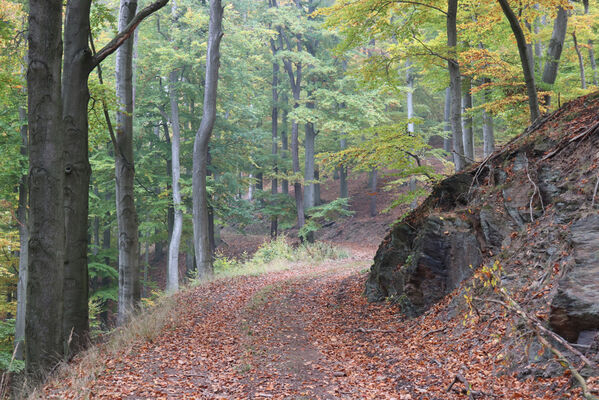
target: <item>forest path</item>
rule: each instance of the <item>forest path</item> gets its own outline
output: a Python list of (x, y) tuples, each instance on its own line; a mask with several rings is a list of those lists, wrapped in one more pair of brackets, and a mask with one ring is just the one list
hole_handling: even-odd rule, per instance
[(77, 392), (68, 380), (46, 388), (44, 398), (139, 399), (277, 399), (283, 400), (346, 399), (406, 400), (411, 399), (466, 399), (463, 383), (456, 383), (449, 393), (447, 388), (460, 372), (477, 391), (479, 398), (558, 399), (569, 384), (566, 377), (535, 381), (519, 381), (512, 375), (496, 376), (502, 345), (498, 337), (505, 329), (506, 319), (501, 314), (468, 327), (462, 324), (462, 315), (452, 310), (450, 297), (422, 317), (404, 321), (395, 307), (384, 304), (369, 304), (362, 295), (367, 268), (371, 263), (375, 247), (348, 245), (352, 254), (350, 258), (314, 264), (295, 264), (288, 270), (267, 274), (216, 280), (179, 295), (170, 322), (161, 334), (150, 341), (144, 341), (117, 355), (104, 357), (102, 368), (85, 387), (85, 393)]
[(363, 370), (358, 360), (340, 359), (326, 346), (342, 339), (336, 336), (347, 332), (346, 319), (331, 318), (330, 312), (338, 308), (337, 303), (347, 300), (344, 288), (350, 280), (363, 279), (374, 255), (375, 247), (346, 244), (352, 255), (348, 258), (313, 265), (299, 264), (288, 270), (264, 275), (218, 280), (204, 285), (178, 298), (178, 314), (166, 331), (152, 342), (140, 345), (118, 359), (109, 360), (105, 373), (95, 381), (89, 392), (91, 398), (156, 399), (160, 398), (245, 399), (275, 398), (280, 399), (397, 398), (388, 394), (394, 391), (374, 376), (372, 371)]

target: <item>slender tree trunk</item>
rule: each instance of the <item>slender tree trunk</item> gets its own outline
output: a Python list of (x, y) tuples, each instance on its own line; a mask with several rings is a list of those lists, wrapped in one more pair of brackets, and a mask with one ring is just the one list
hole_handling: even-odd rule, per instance
[(63, 114), (63, 124), (65, 131), (65, 185), (64, 196), (66, 245), (65, 250), (63, 332), (68, 342), (69, 352), (77, 352), (88, 344), (89, 329), (88, 306), (88, 286), (87, 249), (89, 189), (91, 170), (88, 153), (88, 125), (87, 110), (89, 98), (88, 79), (92, 65), (92, 53), (89, 46), (90, 23), (89, 19), (91, 0), (69, 1), (66, 10), (64, 40), (64, 77), (62, 84)]
[(473, 120), (472, 116), (466, 114), (472, 107), (471, 80), (468, 76), (463, 79), (462, 115), (463, 131), (463, 139), (464, 151), (467, 162), (474, 162), (474, 143)]
[(582, 54), (578, 45), (577, 39), (575, 30), (574, 32), (573, 30), (572, 35), (573, 41), (576, 53), (578, 58), (580, 74), (581, 83), (581, 87), (582, 89), (586, 89), (586, 84), (585, 69)]
[[(292, 140), (291, 144), (292, 162), (292, 167), (294, 175), (297, 177), (300, 173), (299, 158), (299, 142), (298, 133), (299, 129), (298, 123), (294, 120), (292, 123)], [(298, 219), (298, 228), (302, 228), (305, 223), (304, 206), (304, 202), (302, 192), (302, 185), (295, 177), (294, 184), (294, 193)], [(294, 107), (296, 108), (300, 105), (296, 103)]]
[[(548, 46), (545, 66), (542, 77), (542, 81), (548, 85), (552, 85), (555, 83), (558, 71), (558, 68), (565, 39), (567, 27), (568, 13), (560, 6), (554, 23), (552, 35)], [(551, 102), (551, 98), (548, 94), (545, 98), (545, 102), (546, 106), (549, 106)]]
[(29, 150), (29, 222), (27, 301), (25, 336), (25, 350), (27, 371), (33, 374), (45, 374), (64, 354), (63, 330), (63, 302), (65, 233), (64, 222), (64, 132), (62, 126), (61, 76), (62, 54), (62, 0), (30, 0), (29, 9), (27, 90), (28, 94), (28, 115), (30, 139)]
[[(304, 206), (306, 211), (315, 206), (314, 175), (315, 140), (316, 135), (315, 134), (313, 124), (309, 123), (305, 123), (305, 137), (304, 144), (305, 152), (304, 175)], [(313, 103), (309, 103), (307, 108), (312, 108), (314, 107)]]
[(450, 117), (453, 140), (453, 159), (456, 172), (464, 168), (467, 164), (464, 154), (464, 150), (461, 121), (461, 78), (457, 52), (457, 12), (458, 0), (448, 0), (447, 25), (447, 41), (450, 52), (450, 56), (448, 62), (448, 67), (450, 78), (450, 90), (451, 94)]
[(446, 152), (451, 153), (452, 149), (452, 141), (453, 143), (452, 135), (452, 131), (450, 119), (451, 103), (451, 90), (448, 86), (445, 91), (444, 116), (444, 131), (446, 132), (446, 136), (443, 142), (443, 147)]
[[(276, 175), (278, 172), (278, 164), (277, 160), (278, 148), (278, 91), (279, 69), (279, 65), (276, 60), (276, 56), (278, 49), (276, 48), (274, 39), (271, 39), (271, 48), (274, 60), (273, 62), (272, 83), (272, 110), (271, 121), (272, 139), (271, 152), (273, 159), (273, 173), (274, 175), (271, 182), (271, 194), (276, 195), (278, 191), (278, 182)], [(272, 216), (271, 221), (270, 234), (271, 238), (276, 238), (278, 231), (278, 223), (277, 216)]]
[(318, 183), (320, 176), (319, 166), (315, 163), (314, 174), (315, 181), (314, 188), (314, 196), (315, 206), (318, 206), (322, 204), (321, 198), (320, 183)]
[[(406, 62), (406, 82), (408, 87), (407, 94), (407, 117), (409, 121), (414, 118), (413, 92), (414, 88), (414, 77), (409, 58)], [(416, 179), (413, 177), (411, 177), (409, 183), (409, 191), (416, 191)], [(408, 122), (407, 129), (409, 133), (414, 133), (415, 127), (413, 122)], [(418, 200), (414, 199), (410, 206), (413, 210), (415, 208)]]
[(222, 28), (223, 8), (220, 0), (210, 0), (210, 12), (209, 33), (207, 49), (204, 99), (202, 120), (194, 141), (193, 162), (193, 187), (192, 191), (193, 211), (193, 222), (195, 254), (197, 261), (197, 276), (201, 280), (213, 274), (213, 262), (210, 241), (208, 217), (208, 196), (206, 183), (209, 143), (216, 117), (216, 108), (218, 77), (218, 72), (220, 64), (220, 43), (223, 35)]
[[(485, 158), (489, 156), (495, 149), (494, 129), (493, 116), (489, 113), (483, 108), (482, 112), (483, 126), (483, 152)], [(486, 89), (483, 94), (485, 97), (485, 101), (489, 100), (488, 98), (489, 94)], [(483, 83), (487, 83), (490, 81), (484, 78)]]
[(180, 156), (179, 152), (180, 148), (180, 129), (178, 99), (177, 88), (177, 71), (172, 71), (169, 75), (169, 93), (171, 117), (171, 124), (173, 136), (171, 140), (172, 189), (173, 197), (174, 219), (173, 228), (169, 246), (167, 273), (167, 282), (166, 289), (170, 292), (175, 292), (179, 290), (179, 278), (178, 274), (179, 256), (179, 252), (183, 219), (182, 202), (180, 190)]
[[(15, 358), (19, 360), (24, 360), (24, 354), (25, 324), (26, 308), (27, 272), (28, 252), (27, 204), (28, 202), (27, 193), (28, 189), (27, 184), (27, 176), (23, 175), (19, 184), (19, 197), (18, 202), (17, 217), (19, 225), (20, 248), (19, 257), (19, 274), (17, 288), (17, 310), (15, 320)], [(23, 107), (19, 107), (21, 146), (20, 152), (25, 158), (28, 154), (28, 139), (27, 110)]]
[(370, 189), (369, 198), (370, 196), (369, 203), (370, 217), (375, 217), (377, 214), (377, 176), (378, 174), (376, 169), (372, 169), (369, 175), (369, 191)]
[(530, 68), (530, 64), (526, 50), (526, 40), (518, 19), (511, 8), (507, 0), (498, 0), (506, 17), (508, 20), (517, 42), (520, 57), (527, 90), (530, 113), (530, 120), (533, 122), (540, 117), (538, 98), (536, 89), (534, 73)]
[[(167, 242), (170, 243), (174, 227), (175, 219), (175, 211), (174, 204), (169, 204), (167, 210)], [(172, 153), (170, 158), (167, 157), (166, 163), (167, 183), (167, 191), (172, 191), (173, 171), (173, 158)], [(168, 121), (172, 119), (172, 115), (170, 119), (165, 113), (165, 115), (162, 124), (164, 132), (166, 144), (172, 149), (172, 143), (169, 131), (168, 125)], [(162, 242), (160, 242), (160, 253), (162, 256)], [(157, 190), (159, 191), (162, 189), (158, 188)], [(177, 109), (178, 112), (178, 106)]]
[[(593, 84), (594, 86), (598, 86), (598, 78), (596, 61), (594, 53), (594, 43), (592, 39), (589, 39), (587, 43), (588, 43), (588, 50), (591, 68), (593, 73)], [(589, 13), (589, 4), (588, 0), (583, 0), (584, 10), (585, 15)]]
[[(281, 141), (282, 159), (286, 160), (288, 156), (288, 149), (289, 151), (288, 142), (288, 112), (286, 108), (284, 108), (282, 113), (281, 130)], [(288, 195), (289, 192), (288, 187), (288, 179), (281, 179), (281, 193)], [(287, 95), (283, 94), (282, 102), (286, 107), (288, 103)], [(283, 172), (287, 172), (286, 168)]]
[[(119, 296), (117, 321), (119, 325), (123, 324), (137, 305), (141, 297), (139, 269), (138, 238), (138, 220), (135, 206), (133, 146), (133, 92), (132, 77), (133, 73), (132, 64), (133, 39), (129, 38), (117, 51), (116, 58), (116, 82), (117, 100), (121, 106), (117, 113), (116, 142), (118, 151), (115, 155), (116, 192), (116, 202), (118, 229), (119, 271)], [(137, 0), (120, 0), (119, 31), (123, 30), (133, 17), (137, 7)]]
[[(294, 194), (298, 219), (298, 228), (300, 229), (305, 225), (304, 205), (304, 201), (302, 193), (302, 187), (297, 178), (300, 172), (299, 157), (299, 127), (295, 118), (292, 122), (291, 153), (292, 159), (292, 170), (295, 176), (294, 181)], [(302, 73), (302, 63), (296, 63), (296, 70), (294, 75), (293, 66), (289, 59), (283, 59), (285, 69), (288, 74), (294, 101), (294, 109), (298, 109), (300, 100)], [(282, 49), (283, 32), (282, 28), (279, 27), (279, 41)], [(302, 47), (301, 40), (297, 39), (297, 51), (301, 53)], [(285, 36), (288, 51), (292, 51), (291, 45)]]
[[(348, 198), (347, 171), (347, 167), (342, 164), (339, 168), (340, 193), (340, 198)], [(345, 135), (344, 133), (340, 141), (340, 146), (341, 150), (347, 149), (345, 148), (347, 147)]]

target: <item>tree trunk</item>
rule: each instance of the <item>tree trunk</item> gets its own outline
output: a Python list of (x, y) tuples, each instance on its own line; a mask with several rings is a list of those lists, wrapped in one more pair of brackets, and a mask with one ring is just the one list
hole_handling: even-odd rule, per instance
[[(314, 128), (312, 123), (305, 123), (305, 137), (304, 144), (305, 152), (304, 175), (304, 205), (306, 211), (315, 206), (314, 168), (315, 146), (315, 136)], [(313, 103), (309, 103), (306, 107), (311, 108), (314, 107)]]
[(213, 262), (209, 234), (208, 211), (208, 196), (206, 183), (209, 143), (216, 117), (216, 108), (218, 77), (218, 73), (220, 62), (220, 55), (219, 51), (221, 39), (223, 35), (222, 28), (223, 8), (220, 0), (210, 0), (210, 12), (209, 33), (207, 49), (203, 114), (200, 126), (195, 137), (193, 155), (193, 187), (192, 191), (193, 211), (193, 222), (195, 254), (197, 261), (197, 278), (203, 279), (213, 274)]
[(180, 190), (180, 130), (179, 113), (177, 89), (177, 71), (171, 71), (169, 75), (169, 93), (171, 117), (171, 125), (173, 136), (171, 140), (172, 191), (173, 197), (174, 219), (172, 234), (170, 239), (168, 256), (167, 279), (166, 290), (169, 292), (175, 292), (179, 290), (179, 278), (178, 274), (179, 256), (179, 252), (183, 219), (182, 202)]
[[(567, 11), (560, 6), (554, 23), (552, 35), (547, 50), (546, 61), (542, 77), (542, 81), (547, 84), (552, 85), (554, 84), (557, 76), (558, 68), (565, 39), (568, 15)], [(551, 102), (551, 98), (548, 94), (545, 98), (545, 102), (546, 106), (549, 106)]]
[(581, 87), (582, 89), (586, 89), (586, 81), (584, 63), (583, 59), (582, 54), (578, 45), (577, 39), (575, 30), (574, 32), (573, 30), (572, 35), (573, 41), (576, 53), (578, 58), (580, 74), (581, 83)]
[[(27, 176), (23, 175), (19, 184), (19, 197), (18, 202), (17, 217), (19, 225), (20, 250), (19, 255), (19, 272), (17, 288), (17, 310), (15, 320), (15, 359), (20, 360), (24, 359), (25, 320), (26, 308), (27, 271), (28, 255), (27, 199), (27, 193), (28, 189), (27, 180)], [(21, 125), (20, 129), (21, 141), (21, 155), (25, 157), (28, 155), (27, 149), (28, 143), (27, 110), (23, 107), (19, 107), (19, 116)]]
[[(132, 63), (133, 39), (129, 38), (117, 51), (116, 58), (116, 85), (117, 99), (120, 106), (117, 115), (116, 139), (117, 151), (115, 155), (116, 197), (116, 204), (118, 228), (119, 278), (119, 296), (117, 321), (119, 325), (123, 324), (137, 305), (141, 297), (139, 269), (138, 238), (138, 220), (135, 206), (133, 146), (133, 106)], [(123, 30), (133, 17), (137, 7), (137, 0), (120, 0), (119, 31)]]
[(62, 82), (63, 116), (63, 124), (65, 131), (65, 183), (64, 196), (66, 245), (65, 250), (63, 332), (68, 342), (69, 352), (77, 352), (88, 344), (89, 329), (88, 306), (88, 278), (87, 258), (88, 242), (87, 238), (88, 226), (89, 189), (91, 170), (88, 153), (88, 123), (87, 110), (89, 98), (88, 80), (92, 65), (92, 53), (89, 46), (90, 23), (89, 19), (91, 0), (69, 1), (66, 10), (64, 38), (64, 77)]
[(461, 78), (457, 52), (457, 12), (458, 0), (448, 0), (447, 25), (447, 40), (450, 56), (448, 62), (448, 67), (450, 78), (450, 88), (451, 96), (450, 113), (453, 141), (453, 159), (456, 172), (464, 168), (467, 164), (464, 153), (461, 119)]
[[(276, 54), (278, 50), (273, 39), (271, 39), (271, 48), (274, 60), (273, 62), (272, 83), (272, 106), (271, 125), (272, 137), (271, 152), (273, 159), (273, 177), (271, 183), (271, 194), (276, 195), (278, 191), (278, 181), (276, 177), (278, 170), (277, 153), (278, 155), (278, 89), (279, 69), (279, 65), (276, 61)], [(277, 216), (272, 216), (271, 221), (270, 234), (271, 238), (276, 238), (278, 231), (278, 223)]]
[[(340, 193), (340, 198), (348, 198), (347, 171), (347, 167), (343, 165), (342, 164), (339, 168)], [(340, 139), (340, 146), (341, 150), (342, 150), (346, 149), (347, 145), (345, 136)]]
[[(174, 204), (169, 204), (167, 210), (167, 242), (170, 243), (174, 227), (175, 219), (175, 211)], [(171, 153), (171, 157), (166, 159), (167, 185), (167, 191), (172, 191), (173, 173), (173, 166), (172, 151)], [(172, 149), (172, 142), (170, 136), (168, 125), (168, 121), (171, 120), (172, 122), (172, 114), (170, 118), (165, 115), (162, 124), (164, 132), (166, 144)], [(162, 242), (161, 245), (161, 249), (160, 253), (162, 254)], [(157, 190), (159, 191), (162, 189), (158, 188)], [(178, 112), (178, 105), (177, 110)]]
[(369, 194), (370, 198), (369, 203), (370, 216), (373, 217), (377, 215), (377, 201), (376, 203), (377, 197), (377, 170), (373, 169), (369, 174), (369, 188), (370, 192)]
[(452, 144), (453, 140), (452, 135), (452, 131), (450, 119), (451, 103), (451, 90), (448, 86), (445, 91), (444, 116), (444, 131), (446, 132), (446, 136), (443, 142), (443, 147), (446, 152), (451, 153), (452, 149)]
[(474, 143), (473, 120), (472, 115), (465, 116), (468, 111), (472, 108), (471, 81), (470, 77), (465, 77), (462, 82), (463, 84), (462, 111), (463, 135), (464, 154), (467, 162), (474, 162)]
[[(596, 60), (594, 54), (594, 43), (592, 39), (588, 39), (588, 50), (591, 68), (593, 73), (593, 84), (594, 86), (598, 86), (597, 70)], [(589, 13), (589, 4), (588, 0), (583, 0), (584, 9), (584, 13), (585, 15)]]
[[(282, 114), (282, 119), (281, 123), (282, 127), (281, 132), (281, 141), (282, 159), (287, 159), (289, 147), (288, 146), (288, 112), (286, 108), (284, 108)], [(288, 179), (281, 179), (281, 193), (286, 194), (286, 196), (289, 192), (288, 187)], [(286, 107), (288, 103), (287, 95), (283, 94), (283, 103)], [(287, 172), (286, 168), (283, 172)]]
[[(489, 113), (488, 113), (484, 107), (482, 111), (483, 127), (483, 152), (485, 158), (489, 156), (495, 149), (494, 129), (493, 120), (493, 116)], [(485, 101), (488, 101), (489, 92), (486, 89), (483, 94), (485, 97)], [(490, 81), (484, 78), (483, 83), (487, 83)]]
[(62, 127), (61, 77), (62, 55), (62, 0), (30, 0), (29, 9), (27, 90), (28, 94), (28, 115), (30, 139), (29, 152), (29, 223), (27, 303), (25, 334), (25, 346), (26, 364), (28, 372), (39, 377), (48, 371), (64, 354), (63, 329), (63, 301), (65, 230), (64, 219), (64, 131)]
[[(406, 104), (407, 102), (407, 117), (408, 121), (412, 120), (414, 117), (413, 92), (414, 88), (414, 78), (410, 60), (408, 59), (406, 62), (406, 82), (408, 86)], [(409, 189), (411, 192), (416, 190), (416, 181), (414, 177), (411, 177), (409, 183)], [(409, 133), (414, 133), (415, 127), (413, 122), (408, 122), (407, 129)], [(417, 202), (415, 198), (410, 205), (412, 209), (416, 208)]]
[(315, 181), (314, 188), (314, 197), (315, 205), (318, 206), (322, 204), (320, 187), (320, 183), (318, 182), (320, 178), (319, 166), (315, 163), (314, 174)]
[(527, 90), (530, 113), (530, 119), (533, 123), (540, 115), (538, 100), (536, 89), (534, 73), (530, 68), (530, 64), (526, 50), (526, 40), (518, 19), (509, 5), (508, 0), (498, 0), (506, 17), (508, 20), (517, 42), (520, 57)]

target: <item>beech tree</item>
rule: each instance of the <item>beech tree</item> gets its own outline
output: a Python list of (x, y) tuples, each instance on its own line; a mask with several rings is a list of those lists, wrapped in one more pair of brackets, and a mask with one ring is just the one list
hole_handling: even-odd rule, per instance
[(223, 34), (222, 28), (223, 10), (220, 0), (210, 0), (210, 18), (207, 51), (203, 111), (201, 123), (195, 137), (193, 153), (193, 222), (195, 254), (197, 262), (197, 272), (198, 278), (204, 278), (211, 275), (213, 270), (212, 250), (210, 244), (208, 213), (208, 196), (206, 182), (208, 159), (208, 148), (216, 117), (217, 88), (220, 62), (220, 44)]

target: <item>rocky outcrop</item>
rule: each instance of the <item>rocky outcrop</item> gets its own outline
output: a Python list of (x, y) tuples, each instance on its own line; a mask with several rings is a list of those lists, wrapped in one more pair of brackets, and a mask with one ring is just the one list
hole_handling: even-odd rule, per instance
[(572, 342), (577, 341), (581, 332), (599, 329), (599, 214), (584, 216), (572, 224), (570, 231), (570, 239), (573, 250), (574, 260), (574, 266), (564, 278), (559, 282), (557, 294), (553, 299), (551, 306), (552, 311), (550, 322), (553, 329), (562, 336)]
[(412, 317), (421, 314), (470, 277), (478, 266), (498, 261), (502, 265), (509, 290), (527, 300), (534, 313), (546, 316), (546, 324), (565, 338), (574, 342), (593, 335), (599, 328), (599, 195), (595, 186), (599, 176), (599, 93), (573, 101), (527, 130), (483, 163), (442, 181), (434, 187), (430, 196), (389, 232), (379, 247), (366, 284), (365, 293), (370, 301), (391, 300), (400, 305), (402, 313)]

